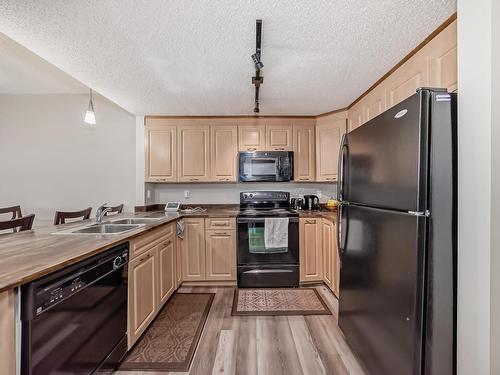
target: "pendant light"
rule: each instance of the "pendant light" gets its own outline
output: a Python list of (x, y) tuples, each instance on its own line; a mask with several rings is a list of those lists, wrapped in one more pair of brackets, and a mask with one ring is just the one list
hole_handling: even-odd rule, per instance
[(84, 122), (88, 124), (92, 124), (92, 125), (96, 124), (96, 121), (94, 109), (92, 97), (92, 89), (90, 89), (90, 98), (88, 108), (85, 114)]

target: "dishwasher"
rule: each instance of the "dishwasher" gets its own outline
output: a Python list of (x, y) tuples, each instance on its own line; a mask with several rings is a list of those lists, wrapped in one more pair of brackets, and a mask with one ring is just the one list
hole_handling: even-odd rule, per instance
[(22, 286), (21, 291), (21, 375), (78, 374), (102, 374), (111, 373), (127, 351), (127, 296), (128, 242), (114, 247), (102, 253)]

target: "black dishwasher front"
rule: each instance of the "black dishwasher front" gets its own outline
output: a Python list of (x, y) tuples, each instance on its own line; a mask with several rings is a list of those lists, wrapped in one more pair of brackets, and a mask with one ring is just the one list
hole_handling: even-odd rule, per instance
[(93, 257), (22, 286), (21, 293), (22, 340), (21, 363), (21, 375), (76, 374), (111, 373), (127, 350), (127, 283), (128, 261), (128, 243), (124, 243)]

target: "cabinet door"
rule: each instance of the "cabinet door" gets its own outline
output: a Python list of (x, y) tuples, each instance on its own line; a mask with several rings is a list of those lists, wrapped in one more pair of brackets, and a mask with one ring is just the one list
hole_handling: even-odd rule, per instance
[(279, 125), (275, 124), (271, 124), (266, 126), (266, 150), (285, 151), (291, 151), (293, 147), (292, 142), (292, 125), (290, 124)]
[(317, 281), (323, 281), (323, 266), (321, 236), (321, 232), (320, 219), (309, 219), (301, 218), (299, 231), (300, 245), (299, 251), (300, 253), (300, 282)]
[(157, 310), (157, 279), (156, 275), (157, 271), (157, 255), (156, 257), (157, 246), (142, 255), (130, 261), (128, 268), (128, 341), (128, 347), (130, 348), (145, 330), (156, 314)]
[(183, 125), (177, 127), (178, 151), (178, 181), (191, 182), (210, 181), (210, 165), (209, 160), (210, 156), (209, 149), (209, 125)]
[(338, 249), (337, 236), (337, 229), (336, 227), (337, 223), (333, 221), (332, 232), (332, 262), (333, 260), (332, 269), (332, 275), (333, 291), (335, 295), (339, 298), (340, 294), (339, 290), (340, 286), (340, 258)]
[(322, 124), (316, 126), (316, 181), (336, 181), (338, 174), (338, 158), (341, 140), (346, 128), (346, 119), (341, 119), (332, 122), (331, 124)]
[(158, 246), (158, 305), (159, 310), (173, 293), (175, 289), (176, 276), (175, 273), (175, 244), (174, 240), (171, 236), (170, 238), (163, 240)]
[(293, 124), (293, 140), (294, 162), (294, 180), (299, 182), (310, 181), (315, 181), (315, 129), (314, 125), (305, 124), (303, 125)]
[(321, 222), (322, 250), (323, 248), (323, 280), (328, 287), (333, 291), (333, 284), (334, 286), (333, 277), (333, 223), (326, 219), (322, 219)]
[(182, 253), (181, 240), (179, 237), (175, 236), (176, 248), (176, 290), (182, 283), (183, 279), (182, 258)]
[(208, 230), (206, 233), (206, 279), (209, 280), (232, 281), (236, 280), (236, 230)]
[(146, 126), (145, 129), (145, 180), (148, 182), (173, 182), (177, 181), (176, 160), (177, 155), (176, 150), (177, 141), (176, 136), (176, 126), (156, 126)]
[(235, 182), (237, 179), (237, 127), (232, 125), (210, 125), (211, 157), (211, 181), (230, 181)]
[(385, 85), (383, 82), (375, 88), (362, 100), (363, 114), (363, 119), (362, 123), (367, 122), (383, 112), (384, 112), (386, 106), (385, 103)]
[(204, 218), (188, 218), (184, 219), (185, 223), (184, 239), (180, 239), (181, 246), (183, 274), (183, 281), (196, 281), (205, 280), (206, 276), (205, 255), (205, 239)]
[(363, 107), (361, 102), (360, 102), (348, 110), (348, 130), (349, 132), (355, 129), (360, 126), (364, 123), (363, 111)]
[(436, 87), (446, 88), (451, 92), (457, 90), (457, 21), (454, 21), (440, 33), (425, 47), (429, 62), (429, 86)]
[(265, 125), (258, 124), (256, 125), (238, 125), (238, 151), (260, 151), (265, 150), (266, 146), (266, 138)]

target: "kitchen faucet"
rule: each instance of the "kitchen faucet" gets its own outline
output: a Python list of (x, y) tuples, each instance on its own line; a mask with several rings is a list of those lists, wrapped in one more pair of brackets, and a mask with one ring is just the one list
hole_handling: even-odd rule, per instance
[(112, 208), (110, 207), (106, 207), (106, 204), (108, 203), (105, 203), (99, 207), (96, 212), (96, 223), (99, 224), (102, 222), (102, 218), (104, 217), (106, 213), (112, 210)]

